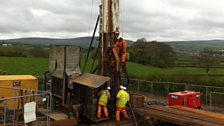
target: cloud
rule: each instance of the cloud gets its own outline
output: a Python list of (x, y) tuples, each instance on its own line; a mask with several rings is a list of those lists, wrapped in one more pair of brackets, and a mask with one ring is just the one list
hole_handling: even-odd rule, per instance
[[(132, 7), (130, 8), (126, 8), (124, 17), (125, 17), (123, 22), (127, 22), (124, 27), (124, 32), (129, 34), (129, 36), (134, 36), (134, 38), (138, 38), (140, 36), (145, 37), (149, 40), (159, 40), (163, 41), (170, 40), (181, 40), (204, 39), (222, 39), (223, 23), (223, 17), (224, 13), (222, 7), (224, 1), (218, 0), (196, 0), (198, 1), (192, 0), (151, 0), (147, 2), (131, 2), (130, 0), (128, 7)], [(131, 8), (136, 8), (132, 10)], [(131, 32), (133, 30), (136, 32)]]
[[(149, 0), (143, 0), (139, 1), (129, 0), (120, 0), (120, 23), (121, 33), (125, 38), (135, 40), (144, 36), (148, 40), (168, 41), (175, 40), (213, 39), (224, 39), (224, 10), (222, 6), (224, 2), (223, 0)], [(41, 0), (2, 0), (0, 6), (0, 39), (8, 38), (31, 37), (40, 37), (69, 38), (90, 35), (94, 27), (97, 16), (99, 12), (99, 5), (102, 0), (55, 0), (51, 1)]]
[[(0, 37), (4, 38), (4, 37), (8, 38), (15, 37), (15, 35), (19, 35), (16, 37), (25, 36), (35, 36), (33, 33), (38, 33), (36, 36), (47, 36), (48, 33), (50, 37), (78, 37), (78, 35), (89, 32), (90, 26), (92, 30), (93, 28), (92, 24), (89, 26), (90, 21), (91, 11), (91, 0), (83, 2), (83, 0), (56, 0), (52, 1), (40, 0), (36, 1), (36, 0), (8, 0), (2, 2), (0, 6)], [(99, 3), (93, 2), (93, 6), (92, 10), (97, 10), (97, 11), (93, 11), (92, 22), (94, 22), (98, 13), (98, 4)], [(59, 36), (51, 36), (56, 33)], [(69, 36), (72, 35), (74, 36)]]

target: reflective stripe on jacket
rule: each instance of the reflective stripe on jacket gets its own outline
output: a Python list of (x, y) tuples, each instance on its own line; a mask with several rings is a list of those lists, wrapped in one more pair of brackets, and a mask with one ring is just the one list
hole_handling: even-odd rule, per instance
[(107, 106), (108, 100), (109, 98), (110, 100), (110, 94), (109, 90), (103, 90), (99, 92), (98, 95), (99, 97), (100, 95), (99, 99), (98, 104), (105, 106)]
[(123, 108), (125, 108), (126, 104), (129, 100), (129, 95), (126, 91), (122, 90), (120, 90), (117, 94), (116, 99), (117, 97), (116, 106), (116, 107)]

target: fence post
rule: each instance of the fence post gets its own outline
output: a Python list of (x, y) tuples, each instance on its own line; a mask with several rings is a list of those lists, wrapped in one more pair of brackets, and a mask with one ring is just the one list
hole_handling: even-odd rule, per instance
[(47, 126), (49, 126), (49, 115), (48, 117), (50, 109), (49, 108), (49, 103), (51, 102), (49, 97), (48, 97), (46, 93), (47, 103), (47, 115), (48, 113), (47, 118)]
[(167, 86), (167, 95), (169, 92), (170, 83), (168, 81)]
[[(17, 120), (16, 120), (16, 108), (17, 106), (16, 106), (16, 99), (14, 99), (14, 111), (13, 112), (14, 112), (14, 117), (13, 118), (14, 118), (14, 123), (13, 123), (13, 126), (15, 125), (15, 123), (17, 123)], [(14, 89), (14, 97), (16, 97), (16, 94), (17, 93), (16, 90)], [(17, 125), (17, 124), (16, 125)]]
[(208, 87), (206, 85), (206, 107), (207, 105), (208, 100), (207, 102), (208, 95), (207, 97), (208, 93)]
[(210, 111), (212, 111), (212, 92), (210, 92)]
[[(151, 82), (151, 94), (152, 98), (154, 94), (153, 86), (153, 82)], [(154, 99), (156, 99), (155, 96)]]
[(4, 100), (4, 126), (6, 126), (6, 119), (7, 121), (6, 114), (7, 109), (6, 106), (6, 102)]
[(168, 98), (169, 92), (170, 84), (168, 81), (167, 86), (167, 100)]
[(139, 94), (139, 81), (141, 80), (137, 80), (137, 91)]
[(185, 83), (185, 90), (188, 90), (188, 85), (189, 84)]
[[(49, 98), (49, 112), (51, 112), (51, 108), (52, 110), (51, 106), (52, 108), (52, 101), (51, 103), (52, 99), (52, 95), (51, 92), (48, 92)], [(48, 126), (50, 126), (50, 118), (51, 117), (47, 116), (48, 120)], [(48, 114), (49, 114), (49, 113), (48, 112)]]

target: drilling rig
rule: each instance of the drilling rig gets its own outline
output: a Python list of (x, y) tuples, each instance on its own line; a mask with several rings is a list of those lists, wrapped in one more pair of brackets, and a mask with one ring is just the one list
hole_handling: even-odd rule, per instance
[[(115, 48), (112, 47), (117, 41), (120, 33), (119, 30), (119, 0), (101, 0), (100, 11), (92, 38), (92, 40), (89, 48), (91, 48), (92, 43), (95, 35), (98, 24), (100, 21), (99, 42), (97, 51), (99, 62), (97, 66), (92, 73), (82, 73), (80, 69), (80, 47), (72, 46), (68, 46), (62, 45), (52, 46), (50, 50), (49, 67), (49, 73), (45, 73), (45, 76), (50, 75), (51, 79), (51, 90), (54, 98), (56, 102), (56, 108), (64, 108), (70, 112), (70, 109), (75, 107), (80, 106), (80, 113), (81, 117), (94, 122), (103, 121), (96, 118), (97, 98), (97, 93), (101, 90), (106, 88), (104, 87), (110, 86), (111, 88), (110, 92), (112, 97), (111, 101), (109, 105), (109, 111), (110, 115), (114, 115), (115, 111), (116, 95), (119, 89), (120, 84), (121, 80), (120, 67), (120, 60)], [(86, 63), (89, 57), (87, 56), (83, 72), (84, 72)], [(47, 87), (47, 84), (44, 86)]]

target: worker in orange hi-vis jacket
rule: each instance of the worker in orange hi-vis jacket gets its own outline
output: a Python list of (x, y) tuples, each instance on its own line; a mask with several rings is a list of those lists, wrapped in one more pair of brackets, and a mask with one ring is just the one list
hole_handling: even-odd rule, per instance
[(126, 105), (129, 100), (129, 96), (130, 97), (126, 90), (127, 90), (127, 88), (123, 86), (120, 86), (120, 90), (117, 94), (116, 99), (117, 97), (116, 104), (116, 121), (118, 121), (119, 123), (120, 119), (120, 112), (122, 112), (122, 113), (124, 117), (124, 118), (128, 118), (128, 115), (126, 111)]
[(126, 55), (127, 49), (126, 44), (127, 44), (125, 40), (121, 37), (117, 40), (119, 41), (115, 43), (114, 46), (115, 47), (118, 54), (120, 58), (121, 63), (125, 63), (126, 59)]
[(124, 86), (127, 87), (129, 83), (129, 77), (127, 72), (126, 63), (126, 58), (127, 48), (127, 44), (125, 40), (124, 40), (121, 36), (115, 44), (114, 45), (115, 50), (116, 48), (117, 54), (118, 54), (120, 59), (120, 63), (122, 70), (125, 75), (126, 81), (126, 83), (124, 83)]
[(108, 87), (106, 88), (108, 89), (100, 91), (98, 94), (99, 97), (98, 104), (97, 118), (100, 118), (101, 116), (101, 110), (103, 106), (103, 108), (104, 114), (107, 119), (108, 117), (108, 112), (107, 105), (108, 101), (110, 98), (111, 97), (110, 94), (109, 90), (112, 88)]

